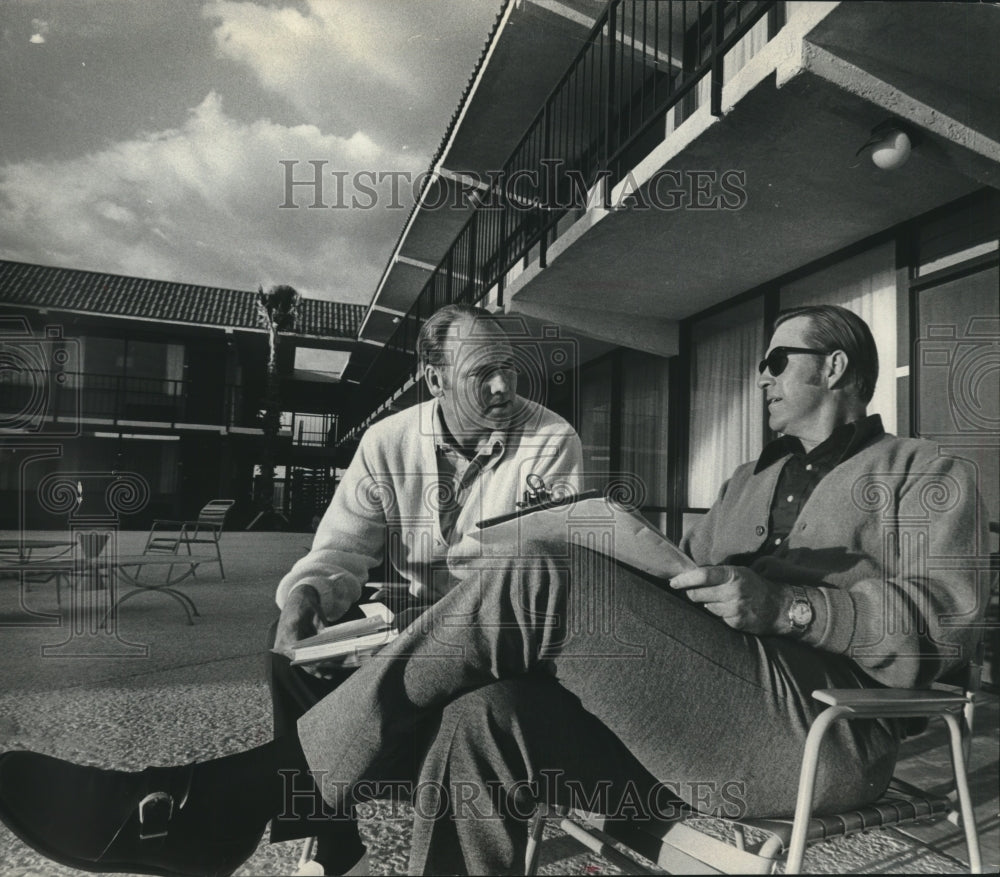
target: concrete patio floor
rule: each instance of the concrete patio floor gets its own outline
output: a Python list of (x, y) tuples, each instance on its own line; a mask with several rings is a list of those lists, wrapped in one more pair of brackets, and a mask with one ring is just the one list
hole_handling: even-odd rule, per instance
[[(310, 546), (307, 534), (251, 534), (225, 533), (222, 546), (228, 581), (222, 582), (212, 566), (180, 587), (193, 598), (202, 615), (189, 627), (179, 604), (161, 594), (142, 594), (121, 607), (117, 639), (73, 631), (57, 610), (53, 584), (34, 584), (25, 592), (10, 577), (0, 579), (0, 750), (31, 749), (94, 765), (127, 769), (211, 758), (265, 742), (271, 734), (270, 703), (264, 676), (264, 634), (275, 613), (273, 594), (278, 579)], [(896, 830), (879, 830), (810, 848), (805, 870), (817, 873), (959, 873), (967, 869), (963, 834), (948, 822)], [(986, 873), (1000, 871), (1000, 829), (998, 767), (1000, 760), (1000, 715), (996, 696), (986, 695), (981, 703), (972, 755), (971, 776)], [(373, 873), (405, 875), (410, 832), (410, 810), (378, 801), (363, 812), (362, 831), (371, 851)], [(897, 774), (931, 789), (944, 787), (950, 772), (942, 725), (906, 742)], [(621, 873), (604, 860), (583, 853), (557, 830), (547, 830), (542, 850), (542, 874)], [(44, 860), (0, 825), (0, 875), (64, 875), (79, 873)], [(295, 870), (299, 843), (268, 844), (265, 837), (254, 856), (236, 873), (243, 875), (287, 874)], [(123, 554), (141, 550), (144, 533), (119, 533), (117, 550)], [(69, 594), (63, 593), (63, 615), (72, 604)]]

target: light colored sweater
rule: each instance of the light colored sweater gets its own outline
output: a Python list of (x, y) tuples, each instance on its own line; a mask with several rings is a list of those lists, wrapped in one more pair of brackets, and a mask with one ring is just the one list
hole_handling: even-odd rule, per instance
[(535, 402), (521, 400), (526, 407), (505, 436), (503, 456), (473, 481), (448, 543), (442, 535), (436, 501), (438, 486), (437, 443), (437, 399), (414, 406), (376, 423), (367, 430), (317, 530), (310, 553), (297, 562), (279, 584), (276, 601), (281, 608), (290, 589), (307, 584), (315, 586), (328, 611), (332, 582), (347, 583), (357, 599), (371, 569), (385, 558), (408, 583), (412, 594), (436, 601), (456, 584), (449, 568), (449, 558), (468, 558), (480, 545), (473, 537), (478, 521), (515, 511), (517, 502), (522, 499), (528, 474), (539, 474), (554, 492), (580, 492), (582, 477), (582, 445), (575, 431), (564, 419)]
[[(987, 517), (976, 487), (974, 466), (967, 461), (941, 455), (935, 443), (884, 434), (840, 464), (820, 482), (800, 512), (782, 552), (756, 559), (750, 567), (768, 580), (817, 587), (826, 609), (826, 629), (808, 631), (802, 641), (822, 650), (850, 657), (872, 678), (893, 688), (925, 685), (968, 658), (989, 599)], [(712, 510), (692, 528), (682, 546), (698, 564), (725, 564), (731, 556), (758, 551), (766, 535), (770, 508), (784, 457), (755, 475), (753, 462), (740, 466), (724, 486)]]

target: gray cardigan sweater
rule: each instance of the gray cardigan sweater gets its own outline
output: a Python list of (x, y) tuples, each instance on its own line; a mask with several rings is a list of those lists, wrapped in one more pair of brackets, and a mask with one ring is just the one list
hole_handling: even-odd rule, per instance
[[(926, 686), (948, 669), (968, 659), (978, 633), (972, 626), (983, 619), (989, 596), (987, 520), (976, 486), (974, 465), (959, 458), (943, 456), (932, 442), (881, 435), (835, 468), (820, 482), (806, 503), (780, 552), (753, 560), (751, 567), (768, 580), (815, 587), (826, 606), (826, 629), (808, 631), (802, 641), (821, 650), (850, 657), (870, 678), (890, 687)], [(772, 499), (784, 457), (754, 475), (754, 462), (739, 467), (723, 488), (713, 508), (690, 532), (682, 545), (695, 561), (705, 566), (735, 562), (734, 556), (758, 551), (766, 536)]]

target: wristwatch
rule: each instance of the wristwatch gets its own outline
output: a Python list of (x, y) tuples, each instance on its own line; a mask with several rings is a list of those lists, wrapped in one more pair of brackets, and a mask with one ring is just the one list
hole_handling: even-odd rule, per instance
[(794, 631), (801, 633), (807, 631), (814, 619), (814, 609), (806, 594), (805, 589), (800, 586), (795, 585), (791, 586), (793, 599), (787, 613), (787, 617)]

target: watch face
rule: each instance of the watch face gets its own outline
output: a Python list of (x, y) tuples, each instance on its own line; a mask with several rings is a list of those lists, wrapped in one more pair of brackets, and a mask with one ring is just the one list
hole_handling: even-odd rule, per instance
[(813, 611), (811, 606), (807, 601), (799, 599), (793, 602), (789, 610), (789, 619), (793, 625), (804, 628), (810, 624), (813, 618)]

